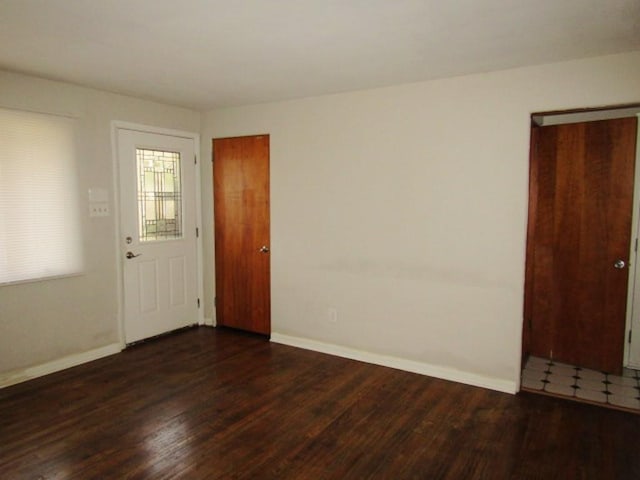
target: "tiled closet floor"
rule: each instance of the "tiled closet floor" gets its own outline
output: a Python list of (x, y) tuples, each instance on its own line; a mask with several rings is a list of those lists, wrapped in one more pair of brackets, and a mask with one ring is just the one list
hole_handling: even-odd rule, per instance
[(522, 372), (521, 389), (529, 391), (536, 391), (562, 397), (568, 397), (580, 401), (599, 404), (610, 407), (634, 411), (640, 414), (640, 372), (624, 368), (622, 376), (612, 375), (536, 357), (529, 357)]

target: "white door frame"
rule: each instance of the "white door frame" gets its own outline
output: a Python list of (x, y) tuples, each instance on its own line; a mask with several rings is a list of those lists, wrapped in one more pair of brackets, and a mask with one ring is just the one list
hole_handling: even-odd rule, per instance
[(124, 331), (124, 277), (121, 247), (120, 202), (120, 173), (118, 153), (118, 130), (127, 130), (185, 138), (193, 141), (196, 159), (195, 180), (196, 225), (200, 233), (196, 239), (197, 290), (200, 303), (198, 310), (198, 324), (204, 325), (203, 268), (202, 260), (203, 254), (202, 231), (201, 193), (200, 154), (200, 135), (196, 133), (170, 129), (116, 120), (111, 122), (112, 164), (113, 172), (113, 196), (115, 229), (116, 233), (114, 246), (117, 253), (116, 270), (117, 277), (118, 331), (120, 345), (123, 350), (126, 346)]
[(634, 193), (632, 219), (632, 230), (629, 260), (629, 282), (627, 300), (627, 313), (624, 344), (624, 366), (636, 369), (640, 369), (640, 271), (639, 258), (640, 256), (636, 250), (636, 243), (640, 237), (640, 114), (637, 115), (639, 124), (637, 129), (636, 146), (636, 154), (634, 184)]

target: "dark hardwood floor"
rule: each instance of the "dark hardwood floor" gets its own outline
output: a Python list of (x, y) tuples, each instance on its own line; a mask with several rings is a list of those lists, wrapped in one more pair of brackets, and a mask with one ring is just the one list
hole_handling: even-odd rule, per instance
[(122, 353), (0, 391), (0, 479), (121, 479), (125, 478), (248, 479), (640, 479), (640, 454), (636, 451), (640, 434), (640, 416), (526, 393), (514, 396), (275, 344), (260, 338), (228, 330), (195, 328), (132, 347)]

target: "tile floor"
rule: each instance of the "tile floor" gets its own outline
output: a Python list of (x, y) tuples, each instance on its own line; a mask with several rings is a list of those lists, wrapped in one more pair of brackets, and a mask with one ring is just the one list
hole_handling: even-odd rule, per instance
[(522, 372), (521, 387), (526, 390), (543, 392), (589, 402), (602, 404), (610, 407), (635, 410), (640, 414), (640, 371), (624, 369), (621, 377), (536, 357), (529, 357)]

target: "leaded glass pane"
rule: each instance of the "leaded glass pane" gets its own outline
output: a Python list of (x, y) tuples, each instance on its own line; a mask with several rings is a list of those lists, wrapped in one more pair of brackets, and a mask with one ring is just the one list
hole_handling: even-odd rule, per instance
[(180, 165), (180, 153), (145, 149), (136, 149), (137, 165), (138, 204), (139, 214), (139, 241), (144, 242), (158, 240), (182, 238), (182, 207)]

